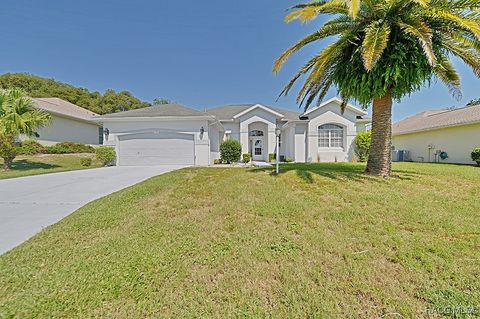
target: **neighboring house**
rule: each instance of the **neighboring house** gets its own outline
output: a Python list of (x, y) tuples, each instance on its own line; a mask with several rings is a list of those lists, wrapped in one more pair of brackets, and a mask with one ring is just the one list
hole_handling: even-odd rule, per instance
[(290, 158), (296, 162), (339, 162), (350, 161), (353, 157), (354, 139), (357, 133), (364, 130), (370, 119), (365, 117), (367, 112), (348, 104), (344, 113), (340, 111), (341, 100), (336, 97), (302, 114), (259, 104), (230, 105), (211, 109), (202, 112), (176, 104), (168, 104), (100, 116), (96, 118), (105, 128), (104, 145), (116, 146), (117, 155), (117, 165), (163, 165), (168, 164), (209, 165), (220, 156), (220, 145), (223, 140), (232, 139), (240, 141), (243, 153), (250, 153), (254, 161), (268, 161), (269, 153), (275, 153), (276, 147), (275, 128), (281, 128), (281, 139), (280, 154), (282, 158)]
[[(103, 132), (100, 124), (92, 120), (92, 118), (99, 115), (71, 103), (58, 98), (32, 98), (36, 108), (44, 110), (51, 114), (52, 120), (51, 124), (37, 131), (39, 135), (36, 139), (42, 144), (49, 145), (67, 141), (95, 145), (102, 144)], [(30, 139), (23, 136), (21, 139)]]
[[(476, 105), (452, 110), (432, 110), (423, 112), (407, 118), (392, 125), (393, 147), (397, 150), (406, 150), (410, 152), (409, 156), (412, 161), (474, 164), (470, 157), (473, 148), (480, 147), (480, 105)], [(443, 159), (440, 155), (442, 152), (448, 157)]]

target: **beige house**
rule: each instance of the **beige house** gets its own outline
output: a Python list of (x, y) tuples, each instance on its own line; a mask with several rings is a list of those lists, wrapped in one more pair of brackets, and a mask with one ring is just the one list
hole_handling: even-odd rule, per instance
[[(65, 141), (94, 145), (102, 144), (103, 134), (101, 125), (91, 119), (94, 116), (99, 116), (97, 114), (71, 103), (58, 98), (32, 98), (36, 108), (44, 110), (51, 114), (52, 120), (51, 124), (43, 128), (38, 131), (39, 136), (33, 139), (38, 140), (41, 144), (50, 145)], [(30, 139), (22, 136), (21, 140)]]
[(480, 105), (476, 105), (452, 110), (432, 110), (423, 112), (407, 118), (394, 124), (392, 128), (393, 142), (393, 147), (397, 150), (408, 150), (409, 160), (423, 162), (432, 162), (474, 164), (470, 156), (472, 150), (476, 147), (480, 147)]

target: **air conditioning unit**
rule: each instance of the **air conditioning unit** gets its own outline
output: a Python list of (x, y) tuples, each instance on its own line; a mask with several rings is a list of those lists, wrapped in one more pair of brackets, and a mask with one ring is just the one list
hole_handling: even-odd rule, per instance
[(410, 151), (406, 150), (393, 150), (392, 153), (392, 161), (397, 162), (411, 161), (410, 155)]

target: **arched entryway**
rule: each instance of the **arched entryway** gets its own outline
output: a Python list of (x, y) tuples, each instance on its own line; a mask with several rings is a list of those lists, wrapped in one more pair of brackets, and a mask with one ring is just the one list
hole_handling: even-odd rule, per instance
[(253, 161), (268, 161), (268, 127), (265, 123), (259, 122), (254, 122), (249, 125), (249, 152), (251, 155)]

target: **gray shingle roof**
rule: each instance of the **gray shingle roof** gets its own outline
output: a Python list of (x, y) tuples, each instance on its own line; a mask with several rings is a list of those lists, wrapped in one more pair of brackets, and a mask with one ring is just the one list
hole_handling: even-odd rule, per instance
[(61, 115), (64, 115), (73, 118), (81, 119), (82, 120), (91, 121), (93, 117), (99, 115), (95, 113), (59, 98), (32, 98), (34, 103), (35, 107), (43, 110)]
[(476, 105), (452, 110), (432, 110), (423, 112), (407, 118), (392, 125), (392, 134), (395, 135), (407, 134), (419, 131), (423, 131), (452, 126), (456, 126), (476, 123), (480, 123), (480, 105)]
[[(225, 121), (232, 120), (235, 115), (244, 111), (258, 104), (237, 104), (235, 105), (227, 105), (213, 108), (205, 110), (207, 113), (214, 116), (221, 121)], [(266, 106), (266, 107), (284, 115), (286, 120), (298, 120), (300, 113), (295, 112), (280, 108)]]
[(162, 105), (154, 106), (138, 109), (115, 113), (108, 114), (97, 117), (100, 119), (119, 118), (152, 117), (180, 117), (203, 116), (208, 116), (209, 114), (177, 104), (164, 104)]

